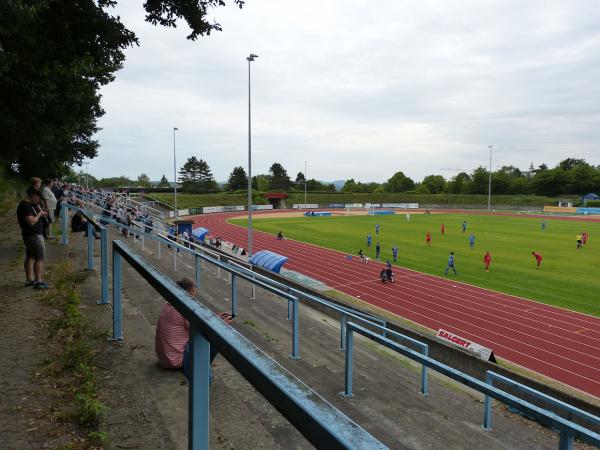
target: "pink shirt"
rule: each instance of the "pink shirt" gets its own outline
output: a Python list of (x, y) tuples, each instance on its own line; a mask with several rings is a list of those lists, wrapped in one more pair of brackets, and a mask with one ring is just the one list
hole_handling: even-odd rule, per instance
[(161, 311), (156, 328), (155, 345), (155, 351), (160, 363), (162, 367), (172, 369), (181, 368), (183, 364), (184, 349), (189, 340), (189, 322), (170, 304), (166, 302)]

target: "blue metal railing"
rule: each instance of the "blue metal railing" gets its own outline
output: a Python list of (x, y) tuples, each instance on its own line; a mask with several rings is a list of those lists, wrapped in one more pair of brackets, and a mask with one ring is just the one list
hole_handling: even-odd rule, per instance
[[(600, 446), (600, 434), (586, 428), (560, 416), (553, 412), (533, 404), (506, 392), (490, 384), (475, 378), (398, 343), (351, 322), (346, 322), (346, 368), (345, 373), (346, 385), (350, 384), (351, 392), (353, 369), (352, 361), (353, 355), (353, 334), (357, 333), (399, 353), (444, 375), (503, 403), (527, 414), (539, 423), (547, 424), (560, 432), (559, 449), (569, 450), (573, 448), (573, 438), (577, 437), (583, 441), (596, 446)], [(537, 395), (543, 396), (543, 394), (531, 389)], [(600, 420), (594, 416), (595, 420)]]
[(94, 270), (94, 244), (95, 238), (93, 230), (100, 232), (101, 268), (101, 299), (96, 302), (99, 304), (109, 304), (108, 285), (108, 243), (107, 228), (97, 223), (93, 215), (78, 207), (62, 202), (61, 205), (61, 241), (63, 245), (67, 245), (69, 241), (69, 236), (68, 209), (75, 211), (80, 211), (87, 221), (87, 270)]
[[(121, 259), (126, 260), (135, 270), (190, 322), (190, 343), (189, 436), (188, 444), (190, 449), (209, 449), (210, 345), (214, 346), (243, 377), (247, 380), (311, 442), (319, 448), (344, 449), (381, 449), (388, 448), (265, 354), (246, 338), (225, 323), (206, 307), (200, 304), (170, 279), (144, 260), (119, 240), (113, 242), (113, 265), (117, 267), (113, 280), (115, 292), (120, 297), (121, 283)], [(117, 302), (113, 300), (113, 309)]]
[[(421, 394), (428, 395), (427, 367), (431, 367), (457, 381), (525, 412), (535, 411), (531, 415), (536, 421), (547, 424), (539, 418), (548, 419), (553, 426), (561, 431), (560, 449), (571, 449), (574, 435), (597, 446), (600, 442), (600, 436), (596, 433), (559, 416), (548, 410), (532, 405), (521, 399), (498, 389), (428, 357), (428, 348), (426, 344), (387, 328), (385, 320), (326, 301), (296, 288), (291, 287), (256, 272), (242, 267), (238, 263), (222, 262), (219, 255), (203, 254), (205, 248), (189, 243), (190, 248), (160, 236), (145, 233), (140, 229), (135, 229), (102, 216), (102, 221), (130, 230), (135, 234), (158, 242), (158, 252), (162, 244), (173, 248), (175, 270), (176, 250), (192, 254), (195, 262), (195, 275), (199, 286), (203, 261), (207, 261), (217, 267), (219, 275), (222, 269), (229, 273), (232, 296), (232, 315), (237, 314), (237, 281), (238, 277), (277, 295), (288, 301), (288, 309), (293, 308), (292, 347), (292, 358), (299, 358), (299, 336), (298, 311), (300, 299), (316, 302), (340, 313), (340, 348), (346, 350), (345, 361), (345, 391), (341, 394), (348, 397), (352, 395), (353, 349), (353, 331), (421, 364)], [(122, 339), (120, 297), (117, 305), (113, 305), (113, 338)], [(419, 353), (388, 338), (392, 337), (409, 343), (419, 348)], [(369, 327), (379, 330), (381, 334), (348, 321), (347, 318), (359, 321)], [(482, 390), (481, 385), (493, 388), (494, 395), (487, 393), (492, 391)], [(120, 293), (120, 283), (116, 290), (113, 285), (113, 297), (115, 291)], [(486, 413), (490, 406), (486, 402)], [(116, 267), (120, 272), (120, 263)], [(558, 404), (550, 402), (554, 407)], [(538, 393), (541, 397), (546, 394)], [(113, 284), (115, 277), (113, 273)]]
[[(486, 383), (492, 386), (495, 379), (519, 391), (539, 399), (557, 408), (580, 418), (596, 426), (600, 425), (600, 418), (548, 395), (531, 388), (530, 387), (504, 376), (491, 371), (486, 371)], [(483, 428), (487, 430), (492, 430), (492, 402), (490, 396), (486, 394), (484, 404), (484, 413)], [(573, 434), (567, 434), (567, 430), (561, 430), (561, 441), (573, 440)]]

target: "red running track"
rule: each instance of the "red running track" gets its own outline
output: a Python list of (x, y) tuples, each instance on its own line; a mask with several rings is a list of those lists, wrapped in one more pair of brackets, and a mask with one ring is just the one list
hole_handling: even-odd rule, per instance
[[(383, 264), (374, 262), (369, 266), (360, 263), (359, 259), (347, 260), (342, 252), (292, 240), (279, 241), (271, 234), (254, 231), (253, 251), (270, 250), (289, 257), (286, 267), (323, 282), (329, 286), (434, 330), (442, 328), (493, 349), (498, 356), (559, 381), (600, 399), (600, 319), (595, 317), (547, 305), (515, 296), (492, 291), (455, 281), (402, 268), (396, 268), (396, 284), (382, 284), (377, 276)], [(212, 234), (245, 247), (247, 242), (247, 228), (229, 224), (226, 220), (241, 213), (226, 213), (194, 217), (195, 224), (209, 229)]]

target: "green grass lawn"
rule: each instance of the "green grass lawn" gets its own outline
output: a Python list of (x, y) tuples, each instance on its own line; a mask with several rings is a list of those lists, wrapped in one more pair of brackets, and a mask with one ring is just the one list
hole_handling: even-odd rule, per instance
[[(459, 273), (458, 280), (475, 285), (594, 315), (600, 317), (600, 223), (573, 221), (547, 220), (545, 231), (541, 229), (541, 218), (529, 218), (459, 214), (412, 214), (410, 222), (401, 214), (393, 216), (356, 216), (296, 218), (255, 218), (254, 225), (256, 229), (275, 234), (281, 229), (287, 237), (354, 254), (361, 248), (369, 256), (374, 257), (376, 237), (374, 230), (376, 222), (381, 225), (379, 240), (382, 248), (382, 260), (392, 259), (391, 249), (394, 244), (399, 247), (399, 265), (426, 273), (443, 276), (449, 252), (454, 250), (456, 267)], [(591, 236), (585, 248), (576, 249), (575, 235), (584, 230)], [(488, 248), (493, 256), (490, 272), (486, 273), (483, 266), (483, 255)], [(543, 255), (542, 270), (535, 270), (535, 261), (531, 253), (534, 249)], [(471, 232), (476, 236), (475, 249), (470, 251), (468, 237)], [(425, 246), (425, 234), (429, 230), (432, 234), (432, 247)], [(367, 250), (366, 236), (369, 231), (373, 236), (373, 246)], [(463, 220), (467, 221), (468, 227), (465, 235), (460, 230)], [(446, 235), (442, 238), (440, 232), (440, 223), (446, 225)], [(246, 226), (246, 221), (236, 219), (231, 222)]]

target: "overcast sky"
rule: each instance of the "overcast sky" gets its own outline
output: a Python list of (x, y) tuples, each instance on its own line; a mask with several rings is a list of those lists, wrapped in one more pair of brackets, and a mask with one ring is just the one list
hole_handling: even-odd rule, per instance
[(182, 21), (175, 30), (145, 24), (142, 0), (121, 0), (116, 11), (140, 39), (140, 46), (127, 50), (125, 65), (113, 83), (101, 90), (106, 114), (100, 121), (99, 155), (88, 167), (96, 177), (126, 175), (133, 178), (144, 172), (157, 181), (163, 173), (173, 180), (173, 126), (177, 127), (177, 168), (191, 155), (207, 160), (217, 180), (224, 181), (235, 165), (247, 166), (247, 55), (252, 52), (260, 56), (252, 65), (252, 94), (253, 174), (266, 173), (272, 161), (281, 162), (293, 179), (308, 159), (308, 177), (327, 180), (354, 178), (361, 181), (384, 181), (399, 169), (417, 181), (427, 174), (440, 174), (448, 178), (461, 171), (488, 164), (488, 145), (494, 144), (494, 166), (513, 164), (525, 169), (532, 163), (553, 165), (567, 157), (579, 157), (600, 165), (600, 0), (539, 1), (360, 0), (248, 0), (242, 11), (232, 5), (214, 10), (215, 17), (225, 30), (192, 42), (184, 38), (190, 32)]

